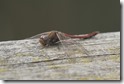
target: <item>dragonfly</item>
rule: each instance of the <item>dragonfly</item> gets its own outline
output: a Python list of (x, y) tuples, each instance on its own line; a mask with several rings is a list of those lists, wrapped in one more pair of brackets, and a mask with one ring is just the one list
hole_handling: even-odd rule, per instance
[[(69, 58), (69, 60), (76, 57), (89, 56), (90, 56), (90, 52), (84, 47), (83, 43), (79, 43), (84, 41), (79, 41), (82, 39), (89, 39), (95, 36), (99, 33), (99, 31), (95, 31), (87, 34), (74, 35), (58, 31), (54, 30), (52, 31), (50, 31), (38, 34), (34, 36), (30, 37), (30, 39), (39, 38), (39, 43), (40, 43), (42, 47), (41, 47), (45, 53), (44, 54), (44, 55), (47, 60), (60, 59), (64, 59)], [(54, 55), (54, 58), (51, 58), (51, 55)], [(52, 49), (54, 50), (50, 50), (50, 51), (49, 53), (49, 49)], [(69, 61), (72, 62), (74, 61)]]
[(87, 39), (92, 37), (96, 35), (97, 34), (99, 33), (97, 32), (93, 32), (88, 34), (82, 35), (73, 35), (61, 32), (57, 31), (51, 31), (47, 33), (46, 36), (41, 35), (39, 42), (40, 42), (42, 46), (51, 46), (57, 44), (59, 42), (61, 42), (63, 45), (63, 41), (69, 39), (73, 38), (77, 38), (81, 39), (84, 38), (82, 39)]
[[(95, 31), (87, 34), (79, 35), (74, 35), (58, 31), (54, 31), (56, 30), (53, 31), (45, 32), (32, 37), (30, 38), (37, 38), (39, 37), (39, 42), (42, 46), (43, 47), (53, 46), (59, 44), (61, 44), (62, 50), (64, 52), (65, 56), (79, 56), (84, 54), (85, 53), (88, 57), (89, 53), (88, 50), (85, 48), (84, 48), (83, 44), (79, 43), (77, 39), (86, 39), (91, 38), (95, 36), (99, 33), (99, 31)], [(40, 35), (40, 37), (38, 36)]]

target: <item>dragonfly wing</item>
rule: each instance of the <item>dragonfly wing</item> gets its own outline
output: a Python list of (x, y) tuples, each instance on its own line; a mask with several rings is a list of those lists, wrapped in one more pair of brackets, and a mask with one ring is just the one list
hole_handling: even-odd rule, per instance
[(32, 36), (28, 38), (25, 39), (31, 39), (40, 38), (41, 36), (45, 36), (49, 34), (51, 32), (46, 32), (42, 33)]
[(57, 35), (60, 41), (62, 47), (61, 47), (66, 56), (70, 58), (74, 57), (78, 57), (86, 55), (87, 56), (88, 55), (89, 56), (88, 52), (84, 47), (84, 46), (75, 40), (74, 40), (71, 38), (64, 35), (64, 33), (58, 32)]

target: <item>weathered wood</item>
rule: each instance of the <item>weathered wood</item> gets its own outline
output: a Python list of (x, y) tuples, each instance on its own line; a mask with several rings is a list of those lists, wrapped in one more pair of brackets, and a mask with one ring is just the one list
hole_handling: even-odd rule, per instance
[[(76, 49), (78, 48), (73, 45), (69, 44), (67, 44), (71, 47), (67, 47), (63, 49), (62, 45), (58, 45), (45, 48), (42, 48), (37, 38), (35, 39), (28, 39), (12, 41), (0, 42), (0, 79), (5, 80), (120, 80), (120, 32), (110, 32), (108, 33), (103, 33), (99, 34), (93, 38), (84, 40), (76, 40), (76, 41), (79, 45), (81, 49), (77, 50)], [(87, 53), (82, 50), (83, 46), (87, 51)], [(70, 55), (65, 55), (65, 54), (69, 54)]]

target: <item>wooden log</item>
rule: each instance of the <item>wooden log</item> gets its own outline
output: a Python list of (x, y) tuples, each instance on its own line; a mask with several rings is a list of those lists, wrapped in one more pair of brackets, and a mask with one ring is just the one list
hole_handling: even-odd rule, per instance
[(71, 44), (66, 44), (66, 46), (60, 45), (52, 46), (44, 48), (40, 45), (39, 40), (38, 38), (32, 39), (17, 40), (11, 41), (6, 41), (0, 42), (0, 79), (3, 80), (120, 80), (120, 32), (109, 32), (107, 33), (101, 33), (96, 36), (93, 38), (82, 40), (73, 39), (74, 43), (73, 45), (73, 41)]

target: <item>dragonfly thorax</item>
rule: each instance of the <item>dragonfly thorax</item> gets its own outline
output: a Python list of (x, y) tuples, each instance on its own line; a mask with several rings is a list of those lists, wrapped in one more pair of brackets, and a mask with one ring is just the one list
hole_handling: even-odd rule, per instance
[(40, 40), (40, 42), (43, 46), (47, 46), (56, 44), (59, 40), (56, 34), (57, 33), (53, 31), (51, 32), (47, 35), (45, 36), (41, 36), (39, 42)]

